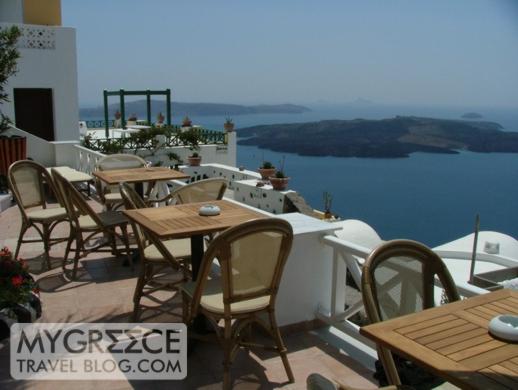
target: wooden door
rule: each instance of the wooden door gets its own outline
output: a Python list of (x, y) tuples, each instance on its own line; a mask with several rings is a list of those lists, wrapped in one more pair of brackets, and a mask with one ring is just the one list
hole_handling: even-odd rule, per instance
[(16, 127), (48, 141), (55, 141), (54, 130), (54, 115), (52, 89), (46, 88), (14, 88), (15, 123)]

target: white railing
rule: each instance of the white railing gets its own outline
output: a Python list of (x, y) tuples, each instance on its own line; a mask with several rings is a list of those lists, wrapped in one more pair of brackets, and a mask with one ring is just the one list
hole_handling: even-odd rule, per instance
[(96, 151), (91, 150), (80, 145), (75, 145), (76, 155), (77, 156), (76, 163), (76, 169), (83, 172), (90, 174), (94, 171), (97, 163), (101, 158), (105, 156), (104, 154)]

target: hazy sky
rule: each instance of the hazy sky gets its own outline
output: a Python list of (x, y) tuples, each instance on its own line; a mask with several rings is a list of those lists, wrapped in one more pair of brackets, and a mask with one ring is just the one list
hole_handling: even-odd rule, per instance
[(79, 95), (81, 105), (102, 105), (102, 89), (172, 89), (173, 100), (190, 102), (265, 103), (310, 103), (322, 102), (341, 103), (361, 98), (379, 103), (396, 104), (478, 106), (518, 106), (518, 0), (483, 0), (315, 1), (262, 0), (252, 1), (199, 0), (195, 1), (155, 0), (62, 0), (63, 25), (77, 28)]

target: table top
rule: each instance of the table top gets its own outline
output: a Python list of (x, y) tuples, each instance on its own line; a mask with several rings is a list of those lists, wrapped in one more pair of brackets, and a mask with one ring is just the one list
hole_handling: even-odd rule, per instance
[[(129, 218), (142, 225), (160, 238), (173, 238), (188, 237), (194, 235), (202, 235), (218, 231), (224, 230), (230, 227), (253, 219), (268, 218), (268, 216), (235, 203), (224, 200), (216, 201), (193, 203), (155, 208), (149, 208), (123, 211)], [(208, 204), (217, 205), (222, 212), (216, 216), (200, 216), (199, 211), (200, 207)]]
[(452, 383), (463, 388), (497, 389), (518, 388), (518, 345), (498, 340), (488, 333), (488, 324), (491, 319), (500, 314), (511, 314), (518, 315), (518, 291), (504, 289), (412, 314), (360, 328), (360, 333), (398, 354), (416, 362)]
[(185, 179), (190, 177), (190, 175), (165, 167), (145, 167), (143, 168), (130, 168), (111, 170), (99, 171), (94, 171), (93, 175), (108, 184), (117, 184), (123, 182), (133, 183), (140, 182)]

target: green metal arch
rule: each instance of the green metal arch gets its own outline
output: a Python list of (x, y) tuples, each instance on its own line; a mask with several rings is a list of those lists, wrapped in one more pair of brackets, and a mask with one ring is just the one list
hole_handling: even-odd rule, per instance
[(125, 96), (146, 96), (147, 121), (151, 124), (151, 96), (158, 95), (166, 95), (166, 122), (169, 127), (171, 124), (171, 93), (170, 89), (162, 90), (139, 90), (127, 91), (123, 89), (113, 91), (103, 90), (104, 109), (105, 129), (105, 134), (106, 138), (109, 138), (109, 129), (108, 106), (108, 96), (119, 96), (122, 127), (126, 129), (125, 108)]

